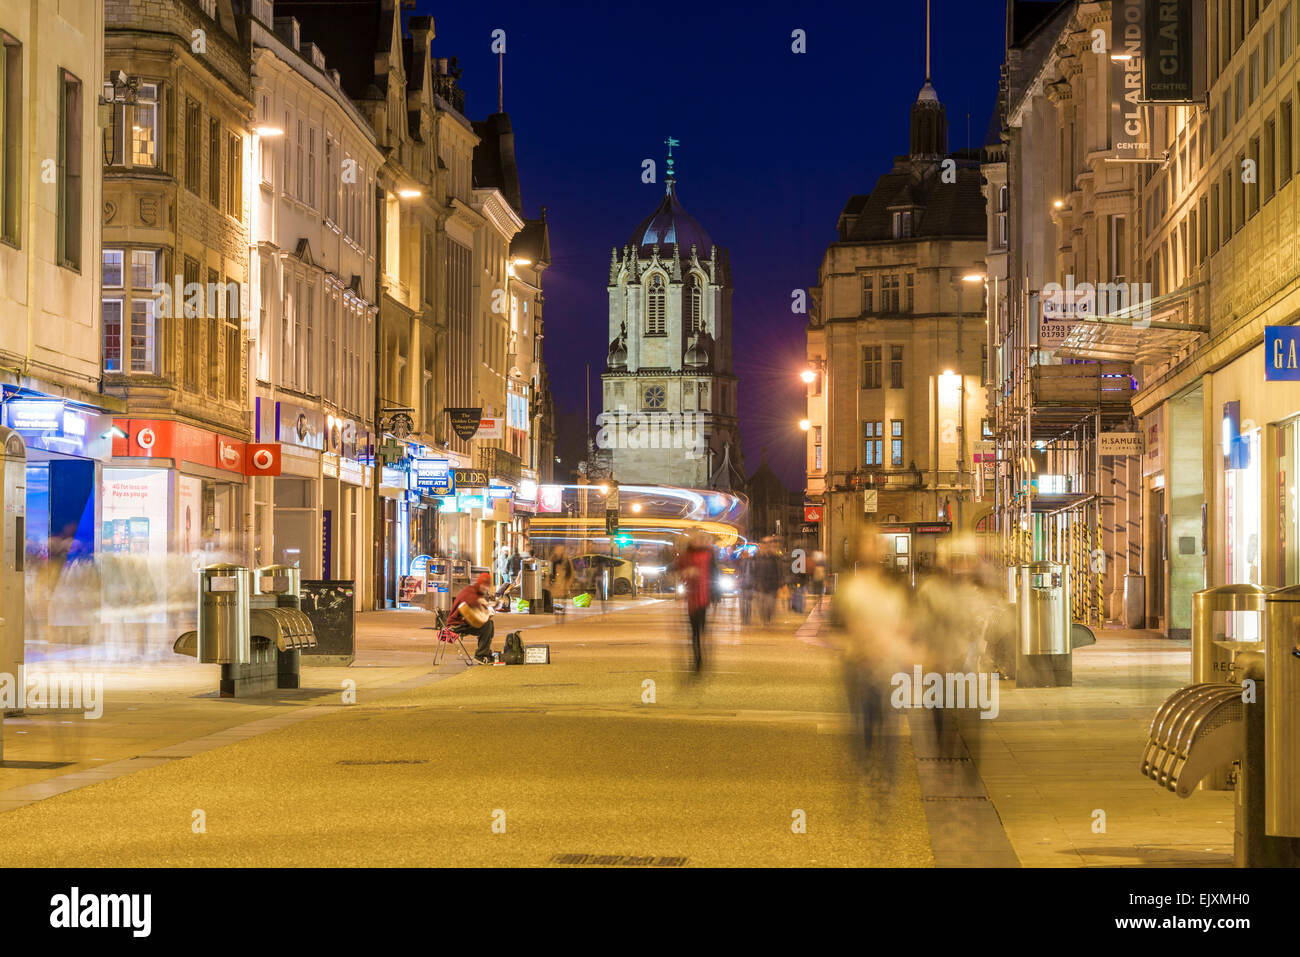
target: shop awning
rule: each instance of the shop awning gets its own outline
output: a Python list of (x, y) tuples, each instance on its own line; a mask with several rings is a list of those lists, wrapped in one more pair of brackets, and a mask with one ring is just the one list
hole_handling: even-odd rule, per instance
[(1194, 321), (1192, 310), (1194, 292), (1207, 283), (1199, 283), (1136, 304), (1111, 314), (1078, 319), (1066, 339), (1055, 351), (1059, 357), (1098, 360), (1117, 360), (1151, 364), (1161, 362), (1195, 345), (1199, 337), (1210, 333), (1208, 324)]

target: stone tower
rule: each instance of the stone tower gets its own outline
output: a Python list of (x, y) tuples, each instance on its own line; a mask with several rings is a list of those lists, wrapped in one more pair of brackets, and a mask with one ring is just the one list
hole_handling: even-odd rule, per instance
[(598, 419), (597, 445), (612, 451), (614, 477), (618, 482), (708, 488), (728, 452), (733, 463), (742, 463), (738, 430), (738, 382), (733, 374), (731, 316), (732, 282), (728, 255), (684, 208), (677, 197), (670, 138), (664, 197), (652, 213), (638, 225), (625, 245), (612, 251), (608, 283), (609, 309), (609, 345), (606, 368), (602, 376), (603, 412)]

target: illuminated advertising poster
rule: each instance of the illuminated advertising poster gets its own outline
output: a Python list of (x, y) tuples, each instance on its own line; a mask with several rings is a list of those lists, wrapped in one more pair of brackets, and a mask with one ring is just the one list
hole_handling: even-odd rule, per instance
[(169, 473), (164, 469), (106, 469), (102, 472), (102, 547), (105, 555), (106, 607), (113, 609), (123, 623), (163, 623), (166, 618), (168, 539)]
[(188, 556), (196, 554), (200, 551), (202, 538), (202, 483), (199, 479), (186, 476), (178, 476), (177, 481), (178, 495), (177, 518), (177, 547), (180, 554)]
[(538, 512), (543, 513), (555, 513), (562, 511), (562, 502), (563, 488), (559, 486), (541, 486), (538, 491)]

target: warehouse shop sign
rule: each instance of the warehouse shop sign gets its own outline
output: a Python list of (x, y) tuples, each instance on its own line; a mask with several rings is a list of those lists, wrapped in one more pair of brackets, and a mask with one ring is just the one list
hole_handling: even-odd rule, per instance
[(1099, 454), (1103, 456), (1140, 456), (1143, 451), (1142, 433), (1138, 432), (1114, 432), (1112, 433), (1100, 433), (1099, 438)]
[(1265, 381), (1300, 381), (1300, 326), (1267, 326), (1265, 332)]

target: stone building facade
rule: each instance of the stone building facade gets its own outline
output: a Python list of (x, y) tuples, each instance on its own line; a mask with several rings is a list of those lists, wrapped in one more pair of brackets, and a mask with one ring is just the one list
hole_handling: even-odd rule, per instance
[(820, 508), (820, 539), (832, 570), (854, 567), (863, 538), (886, 531), (896, 532), (888, 543), (902, 570), (926, 566), (933, 558), (936, 536), (975, 529), (990, 507), (972, 500), (972, 467), (985, 413), (986, 358), (981, 290), (965, 278), (983, 269), (985, 213), (976, 154), (967, 150), (948, 154), (945, 111), (928, 77), (911, 112), (910, 154), (898, 157), (869, 194), (850, 197), (837, 223), (838, 238), (823, 255), (807, 331), (807, 497)]

